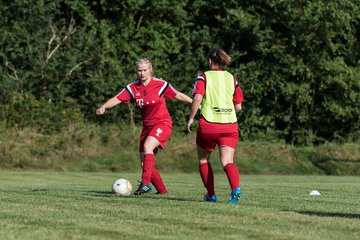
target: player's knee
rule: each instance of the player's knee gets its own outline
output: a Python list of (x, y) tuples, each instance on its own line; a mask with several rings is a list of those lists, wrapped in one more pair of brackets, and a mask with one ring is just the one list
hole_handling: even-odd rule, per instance
[(208, 160), (206, 159), (199, 159), (200, 164), (204, 164), (208, 163)]
[(146, 154), (150, 153), (154, 153), (154, 146), (153, 148), (152, 144), (146, 143), (144, 145), (144, 153)]
[(233, 163), (233, 159), (221, 159), (221, 163), (223, 167), (224, 167), (229, 164), (232, 163)]

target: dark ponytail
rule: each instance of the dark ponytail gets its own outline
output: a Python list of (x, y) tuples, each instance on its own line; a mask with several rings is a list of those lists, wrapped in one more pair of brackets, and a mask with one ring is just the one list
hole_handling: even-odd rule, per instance
[(220, 67), (222, 67), (230, 65), (232, 59), (231, 58), (225, 51), (219, 48), (215, 48), (215, 49), (210, 50), (207, 56), (212, 62), (214, 64)]

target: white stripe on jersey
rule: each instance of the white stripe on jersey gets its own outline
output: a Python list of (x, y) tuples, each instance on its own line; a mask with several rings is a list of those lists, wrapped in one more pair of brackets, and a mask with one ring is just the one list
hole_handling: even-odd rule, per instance
[(197, 81), (201, 80), (199, 81), (204, 81), (205, 83), (205, 78), (203, 76), (199, 75), (198, 75), (193, 86), (192, 95), (193, 96), (194, 96), (194, 92), (196, 88), (197, 82)]
[(132, 96), (133, 100), (135, 98), (134, 94), (131, 89), (130, 85), (134, 83), (134, 82), (131, 83), (126, 86), (126, 88)]
[(163, 82), (163, 86), (161, 88), (158, 93), (159, 97), (161, 95), (168, 84), (167, 82), (162, 79), (154, 78), (154, 80), (158, 81), (162, 81)]
[(178, 91), (174, 88), (173, 87), (170, 83), (169, 86), (177, 95)]
[(205, 81), (205, 78), (203, 76), (199, 75), (198, 75), (196, 79), (196, 81), (199, 80)]
[(196, 81), (193, 86), (192, 92), (192, 96), (194, 96), (194, 92), (196, 88)]
[(118, 97), (121, 93), (122, 95), (123, 91), (126, 91), (125, 87), (123, 90), (122, 88), (122, 91), (118, 93), (115, 97)]

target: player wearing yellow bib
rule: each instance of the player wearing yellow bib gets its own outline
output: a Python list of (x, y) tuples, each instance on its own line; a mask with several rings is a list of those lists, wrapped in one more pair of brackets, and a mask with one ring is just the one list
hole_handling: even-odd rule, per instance
[(242, 107), (243, 97), (242, 91), (233, 75), (222, 68), (231, 64), (231, 58), (223, 49), (213, 49), (208, 54), (208, 62), (210, 70), (200, 74), (196, 79), (193, 92), (194, 99), (192, 104), (190, 116), (187, 125), (188, 131), (190, 131), (195, 116), (201, 105), (199, 125), (197, 132), (197, 136), (196, 140), (200, 175), (207, 192), (204, 196), (204, 201), (217, 202), (214, 186), (214, 176), (210, 161), (210, 156), (217, 144), (220, 154), (220, 160), (229, 181), (231, 188), (231, 192), (230, 197), (227, 203), (237, 203), (241, 194), (240, 186), (240, 174), (237, 166), (233, 163), (233, 159), (237, 142), (239, 137), (236, 113), (240, 111)]

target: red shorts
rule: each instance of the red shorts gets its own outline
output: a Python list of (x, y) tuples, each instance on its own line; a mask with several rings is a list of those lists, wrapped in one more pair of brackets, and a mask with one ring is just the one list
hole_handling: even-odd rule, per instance
[[(140, 138), (139, 152), (144, 152), (144, 144), (148, 136), (151, 136), (157, 139), (160, 143), (160, 148), (163, 149), (165, 148), (167, 140), (168, 140), (172, 133), (172, 127), (168, 125), (164, 124), (160, 124), (150, 127), (144, 127), (141, 133)], [(158, 148), (156, 148), (157, 149), (153, 149), (155, 154), (158, 150)]]
[(196, 140), (196, 144), (203, 149), (207, 151), (212, 151), (215, 149), (216, 145), (221, 146), (227, 146), (235, 149), (238, 141), (239, 136), (239, 132), (218, 133), (200, 133), (198, 130)]

